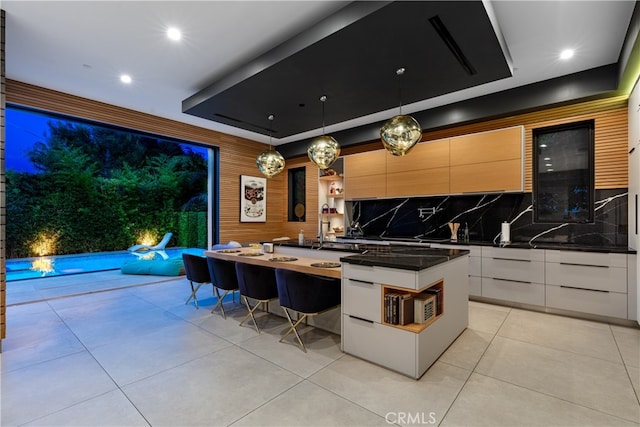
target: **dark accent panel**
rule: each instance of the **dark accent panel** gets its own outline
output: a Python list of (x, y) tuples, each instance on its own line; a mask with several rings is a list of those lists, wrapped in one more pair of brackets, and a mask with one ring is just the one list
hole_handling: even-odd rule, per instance
[(288, 221), (302, 222), (306, 221), (306, 167), (293, 168), (288, 170)]
[[(336, 15), (329, 18), (337, 24), (330, 30), (325, 25), (311, 37), (306, 33), (287, 44), (287, 49), (280, 47), (245, 67), (224, 78), (183, 102), (183, 112), (266, 135), (261, 125), (268, 113), (283, 118), (274, 129), (281, 138), (320, 128), (321, 107), (316, 99), (326, 93), (333, 107), (327, 110), (325, 122), (329, 125), (398, 107), (398, 81), (395, 71), (400, 67), (407, 68), (401, 84), (411, 90), (403, 91), (402, 103), (412, 103), (509, 77), (512, 73), (483, 3), (476, 1), (397, 1), (382, 5), (366, 3), (367, 9), (359, 18), (338, 22)], [(446, 30), (446, 42), (441, 38), (428, 20), (436, 15), (440, 21), (439, 29)], [(352, 8), (362, 7), (358, 1)], [(345, 7), (338, 15), (351, 7)], [(466, 64), (460, 67), (460, 59)]]
[(620, 89), (626, 92), (631, 92), (636, 81), (637, 77), (637, 69), (636, 64), (640, 63), (640, 2), (636, 1), (633, 14), (628, 28), (618, 61), (619, 67), (619, 75)]
[(367, 200), (352, 202), (352, 218), (359, 223), (365, 236), (392, 238), (412, 238), (428, 240), (447, 240), (451, 237), (448, 222), (457, 222), (461, 224), (460, 231), (468, 224), (470, 242), (498, 243), (502, 222), (506, 221), (511, 223), (511, 239), (513, 243), (529, 243), (533, 246), (546, 243), (603, 247), (627, 248), (627, 188), (610, 190), (595, 190), (596, 203), (594, 224), (563, 223), (549, 224), (537, 224), (533, 222), (532, 199), (531, 193), (510, 193), (458, 196), (445, 196), (418, 198)]
[[(410, 114), (421, 124), (423, 131), (428, 131), (535, 111), (610, 95), (617, 89), (617, 65), (609, 65), (553, 79), (447, 105)], [(379, 130), (384, 122), (377, 122), (371, 124), (332, 133), (343, 148), (377, 140), (379, 136)], [(305, 155), (308, 139), (277, 146), (279, 151), (286, 159)]]

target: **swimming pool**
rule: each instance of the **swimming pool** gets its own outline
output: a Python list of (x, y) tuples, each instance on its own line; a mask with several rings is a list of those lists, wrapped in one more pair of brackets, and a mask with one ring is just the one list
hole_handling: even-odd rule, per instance
[[(137, 260), (141, 254), (135, 255), (127, 251), (117, 251), (115, 252), (102, 252), (68, 255), (60, 255), (6, 260), (6, 281), (13, 281), (56, 276), (74, 274), (120, 269), (124, 263)], [(164, 251), (169, 258), (181, 257), (183, 252), (204, 255), (204, 249), (190, 248), (171, 248)], [(155, 253), (155, 259), (161, 258), (160, 254)], [(148, 253), (144, 255), (150, 256), (152, 254)]]

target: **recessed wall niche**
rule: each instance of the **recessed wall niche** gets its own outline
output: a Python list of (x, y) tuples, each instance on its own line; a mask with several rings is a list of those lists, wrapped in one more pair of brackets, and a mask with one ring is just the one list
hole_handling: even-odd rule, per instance
[(293, 168), (288, 170), (288, 222), (306, 222), (306, 167)]

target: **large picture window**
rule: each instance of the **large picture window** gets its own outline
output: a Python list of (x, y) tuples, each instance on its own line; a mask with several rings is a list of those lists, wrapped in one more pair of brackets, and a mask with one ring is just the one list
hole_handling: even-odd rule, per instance
[(544, 223), (590, 223), (594, 221), (594, 120), (580, 122), (536, 129), (533, 130), (534, 155), (533, 160), (533, 191), (534, 221)]
[(209, 230), (208, 224), (217, 222), (208, 216), (216, 213), (209, 200), (210, 165), (214, 164), (215, 150), (196, 143), (85, 121), (79, 119), (9, 106), (6, 111), (6, 195), (7, 217), (6, 238), (8, 259), (43, 255), (42, 250), (56, 255), (108, 251), (121, 251), (145, 239), (157, 241), (170, 231), (173, 236), (169, 246), (199, 248), (206, 248), (209, 241), (215, 241), (214, 230)]

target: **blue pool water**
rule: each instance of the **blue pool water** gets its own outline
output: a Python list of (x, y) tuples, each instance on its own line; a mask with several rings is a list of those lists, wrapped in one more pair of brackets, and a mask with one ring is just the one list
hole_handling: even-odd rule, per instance
[[(124, 263), (139, 260), (138, 256), (126, 251), (119, 251), (115, 252), (106, 252), (53, 256), (16, 259), (6, 259), (6, 281), (12, 281), (55, 276), (102, 271), (120, 269)], [(204, 255), (204, 249), (190, 248), (172, 248), (164, 251), (169, 258), (181, 257), (183, 252)], [(51, 267), (53, 271), (44, 272), (33, 269), (40, 263)], [(155, 254), (155, 259), (163, 259), (159, 254)]]

